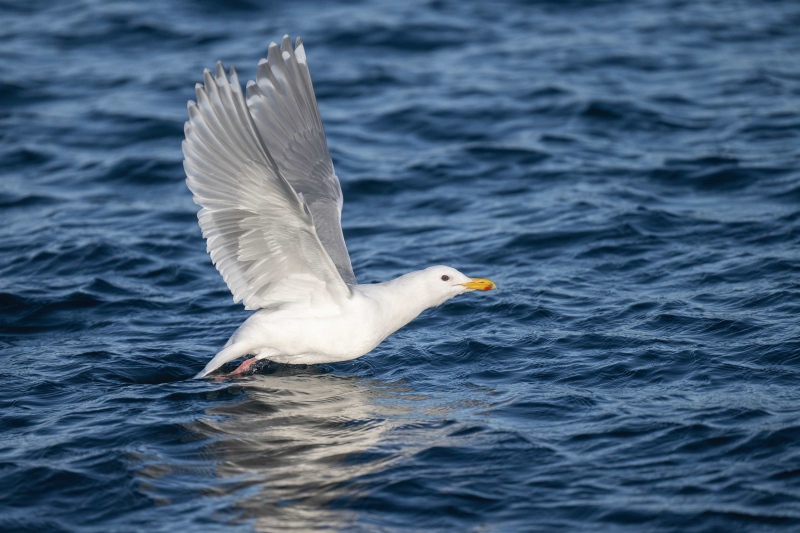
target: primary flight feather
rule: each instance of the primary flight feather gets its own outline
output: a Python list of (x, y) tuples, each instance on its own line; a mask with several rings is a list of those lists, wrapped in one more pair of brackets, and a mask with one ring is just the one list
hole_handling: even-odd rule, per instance
[(204, 83), (196, 86), (197, 102), (188, 102), (189, 120), (185, 126), (183, 149), (187, 185), (201, 208), (197, 216), (211, 257), (237, 302), (242, 301), (246, 309), (258, 310), (241, 325), (227, 343), (196, 377), (203, 377), (229, 361), (252, 354), (234, 373), (243, 373), (254, 361), (265, 358), (282, 363), (311, 364), (349, 360), (365, 355), (388, 336), (427, 309), (466, 291), (495, 289), (493, 281), (468, 277), (451, 267), (437, 266), (410, 273), (385, 283), (358, 285), (341, 230), (342, 191), (329, 153), (302, 42), (298, 38), (294, 47), (287, 35), (279, 46), (272, 42), (267, 57), (259, 62), (256, 80), (248, 82), (244, 95), (233, 67), (228, 78), (220, 62), (213, 73), (204, 71)]

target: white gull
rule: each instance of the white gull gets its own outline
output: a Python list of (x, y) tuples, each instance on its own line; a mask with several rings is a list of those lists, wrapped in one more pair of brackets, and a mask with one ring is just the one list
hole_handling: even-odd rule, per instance
[(228, 80), (221, 62), (214, 73), (204, 71), (204, 83), (196, 86), (197, 102), (189, 101), (183, 149), (187, 185), (201, 208), (197, 216), (212, 260), (232, 292), (235, 302), (243, 301), (246, 310), (258, 310), (237, 329), (226, 344), (196, 377), (203, 377), (230, 361), (252, 354), (233, 374), (242, 373), (259, 359), (294, 364), (315, 364), (350, 360), (362, 356), (427, 309), (468, 291), (494, 289), (496, 284), (486, 279), (469, 277), (448, 266), (436, 266), (407, 274), (385, 283), (357, 284), (341, 229), (342, 191), (329, 153), (302, 42), (298, 39), (294, 48), (286, 35), (280, 46), (272, 42), (267, 57), (259, 62), (256, 81), (249, 81), (244, 95), (233, 67)]

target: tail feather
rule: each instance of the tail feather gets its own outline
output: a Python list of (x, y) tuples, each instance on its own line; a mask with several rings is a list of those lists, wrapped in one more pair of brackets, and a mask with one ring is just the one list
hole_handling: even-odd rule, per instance
[(242, 343), (234, 343), (228, 346), (227, 346), (213, 357), (201, 372), (194, 376), (194, 379), (199, 379), (204, 377), (217, 369), (226, 363), (244, 355), (250, 353), (249, 347)]

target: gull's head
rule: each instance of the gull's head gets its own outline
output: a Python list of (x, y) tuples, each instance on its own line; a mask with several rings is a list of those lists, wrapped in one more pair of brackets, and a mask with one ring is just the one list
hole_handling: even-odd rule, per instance
[(438, 305), (453, 297), (466, 292), (475, 291), (487, 291), (496, 289), (496, 285), (490, 280), (482, 278), (472, 278), (467, 276), (453, 268), (445, 266), (434, 266), (418, 272), (421, 281), (424, 285), (426, 292), (434, 303), (433, 305)]

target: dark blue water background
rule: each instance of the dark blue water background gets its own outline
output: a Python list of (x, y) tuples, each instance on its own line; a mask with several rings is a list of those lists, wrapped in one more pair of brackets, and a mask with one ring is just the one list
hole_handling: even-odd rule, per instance
[[(0, 354), (0, 530), (17, 532), (414, 531), (518, 531), (677, 532), (800, 531), (800, 30), (798, 2), (697, 1), (476, 3), (445, 1), (315, 3), (311, 2), (79, 1), (0, 1)], [(286, 33), (303, 36), (332, 153), (345, 195), (344, 230), (359, 281), (379, 281), (437, 263), (496, 280), (499, 292), (466, 295), (428, 312), (361, 360), (299, 369), (266, 363), (253, 376), (220, 382), (191, 380), (248, 314), (232, 298), (206, 254), (180, 162), (185, 106), (203, 70), (220, 58), (250, 80), (268, 45)]]

